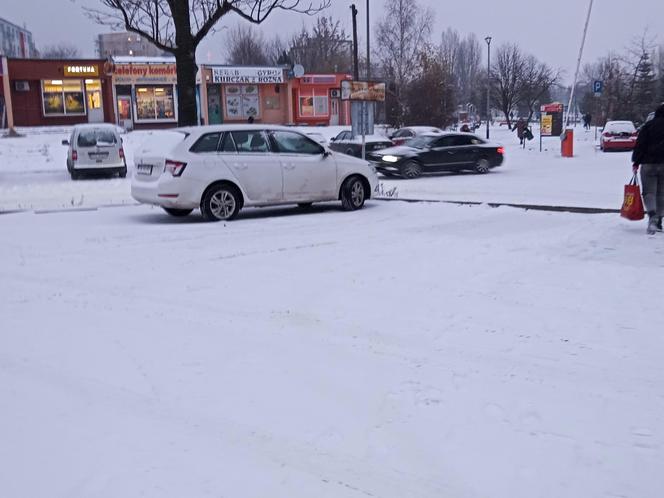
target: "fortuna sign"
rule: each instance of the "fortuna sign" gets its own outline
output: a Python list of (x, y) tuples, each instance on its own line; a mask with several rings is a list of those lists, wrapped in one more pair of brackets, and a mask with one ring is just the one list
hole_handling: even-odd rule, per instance
[(212, 77), (213, 83), (234, 84), (279, 84), (284, 82), (283, 69), (276, 67), (212, 67)]
[(99, 70), (97, 65), (64, 65), (64, 76), (99, 76)]

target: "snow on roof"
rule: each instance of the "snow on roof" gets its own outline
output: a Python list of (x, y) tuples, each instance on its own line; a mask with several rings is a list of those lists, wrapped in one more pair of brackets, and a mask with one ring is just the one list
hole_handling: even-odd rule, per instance
[(143, 64), (148, 64), (152, 63), (156, 64), (175, 63), (175, 57), (167, 56), (113, 56), (112, 58), (113, 62), (124, 64), (132, 63)]

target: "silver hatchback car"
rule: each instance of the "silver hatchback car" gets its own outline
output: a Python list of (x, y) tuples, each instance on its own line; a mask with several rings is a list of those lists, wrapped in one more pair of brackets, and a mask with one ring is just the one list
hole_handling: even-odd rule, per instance
[(73, 180), (79, 179), (83, 174), (117, 174), (122, 178), (126, 177), (127, 169), (122, 140), (115, 125), (99, 123), (101, 124), (87, 124), (75, 126), (68, 140), (63, 140), (61, 144), (69, 146), (67, 157), (67, 168)]

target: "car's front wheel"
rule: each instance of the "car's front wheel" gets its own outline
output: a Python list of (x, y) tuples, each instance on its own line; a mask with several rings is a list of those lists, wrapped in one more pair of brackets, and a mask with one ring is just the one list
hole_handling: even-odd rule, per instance
[(168, 208), (164, 208), (164, 211), (170, 215), (176, 217), (185, 217), (189, 215), (194, 210), (192, 209), (186, 209)]
[(341, 200), (343, 209), (347, 211), (352, 211), (360, 209), (364, 206), (367, 194), (364, 182), (356, 175), (345, 180), (341, 189)]
[(238, 190), (234, 186), (223, 183), (209, 187), (203, 196), (201, 204), (201, 212), (204, 218), (208, 221), (219, 221), (230, 220), (236, 217), (241, 208), (241, 196)]
[(483, 174), (487, 174), (490, 170), (490, 165), (489, 161), (485, 158), (483, 158), (478, 160), (476, 164), (474, 169), (476, 173)]
[(422, 172), (421, 165), (416, 161), (412, 160), (408, 160), (401, 166), (400, 171), (402, 177), (409, 179), (414, 179), (420, 177)]

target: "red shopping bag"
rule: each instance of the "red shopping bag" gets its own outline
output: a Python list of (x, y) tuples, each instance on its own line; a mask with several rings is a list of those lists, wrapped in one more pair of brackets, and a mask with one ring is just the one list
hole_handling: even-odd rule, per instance
[(624, 188), (624, 199), (620, 214), (624, 218), (635, 221), (641, 220), (645, 217), (645, 213), (639, 184), (636, 172), (629, 183)]

